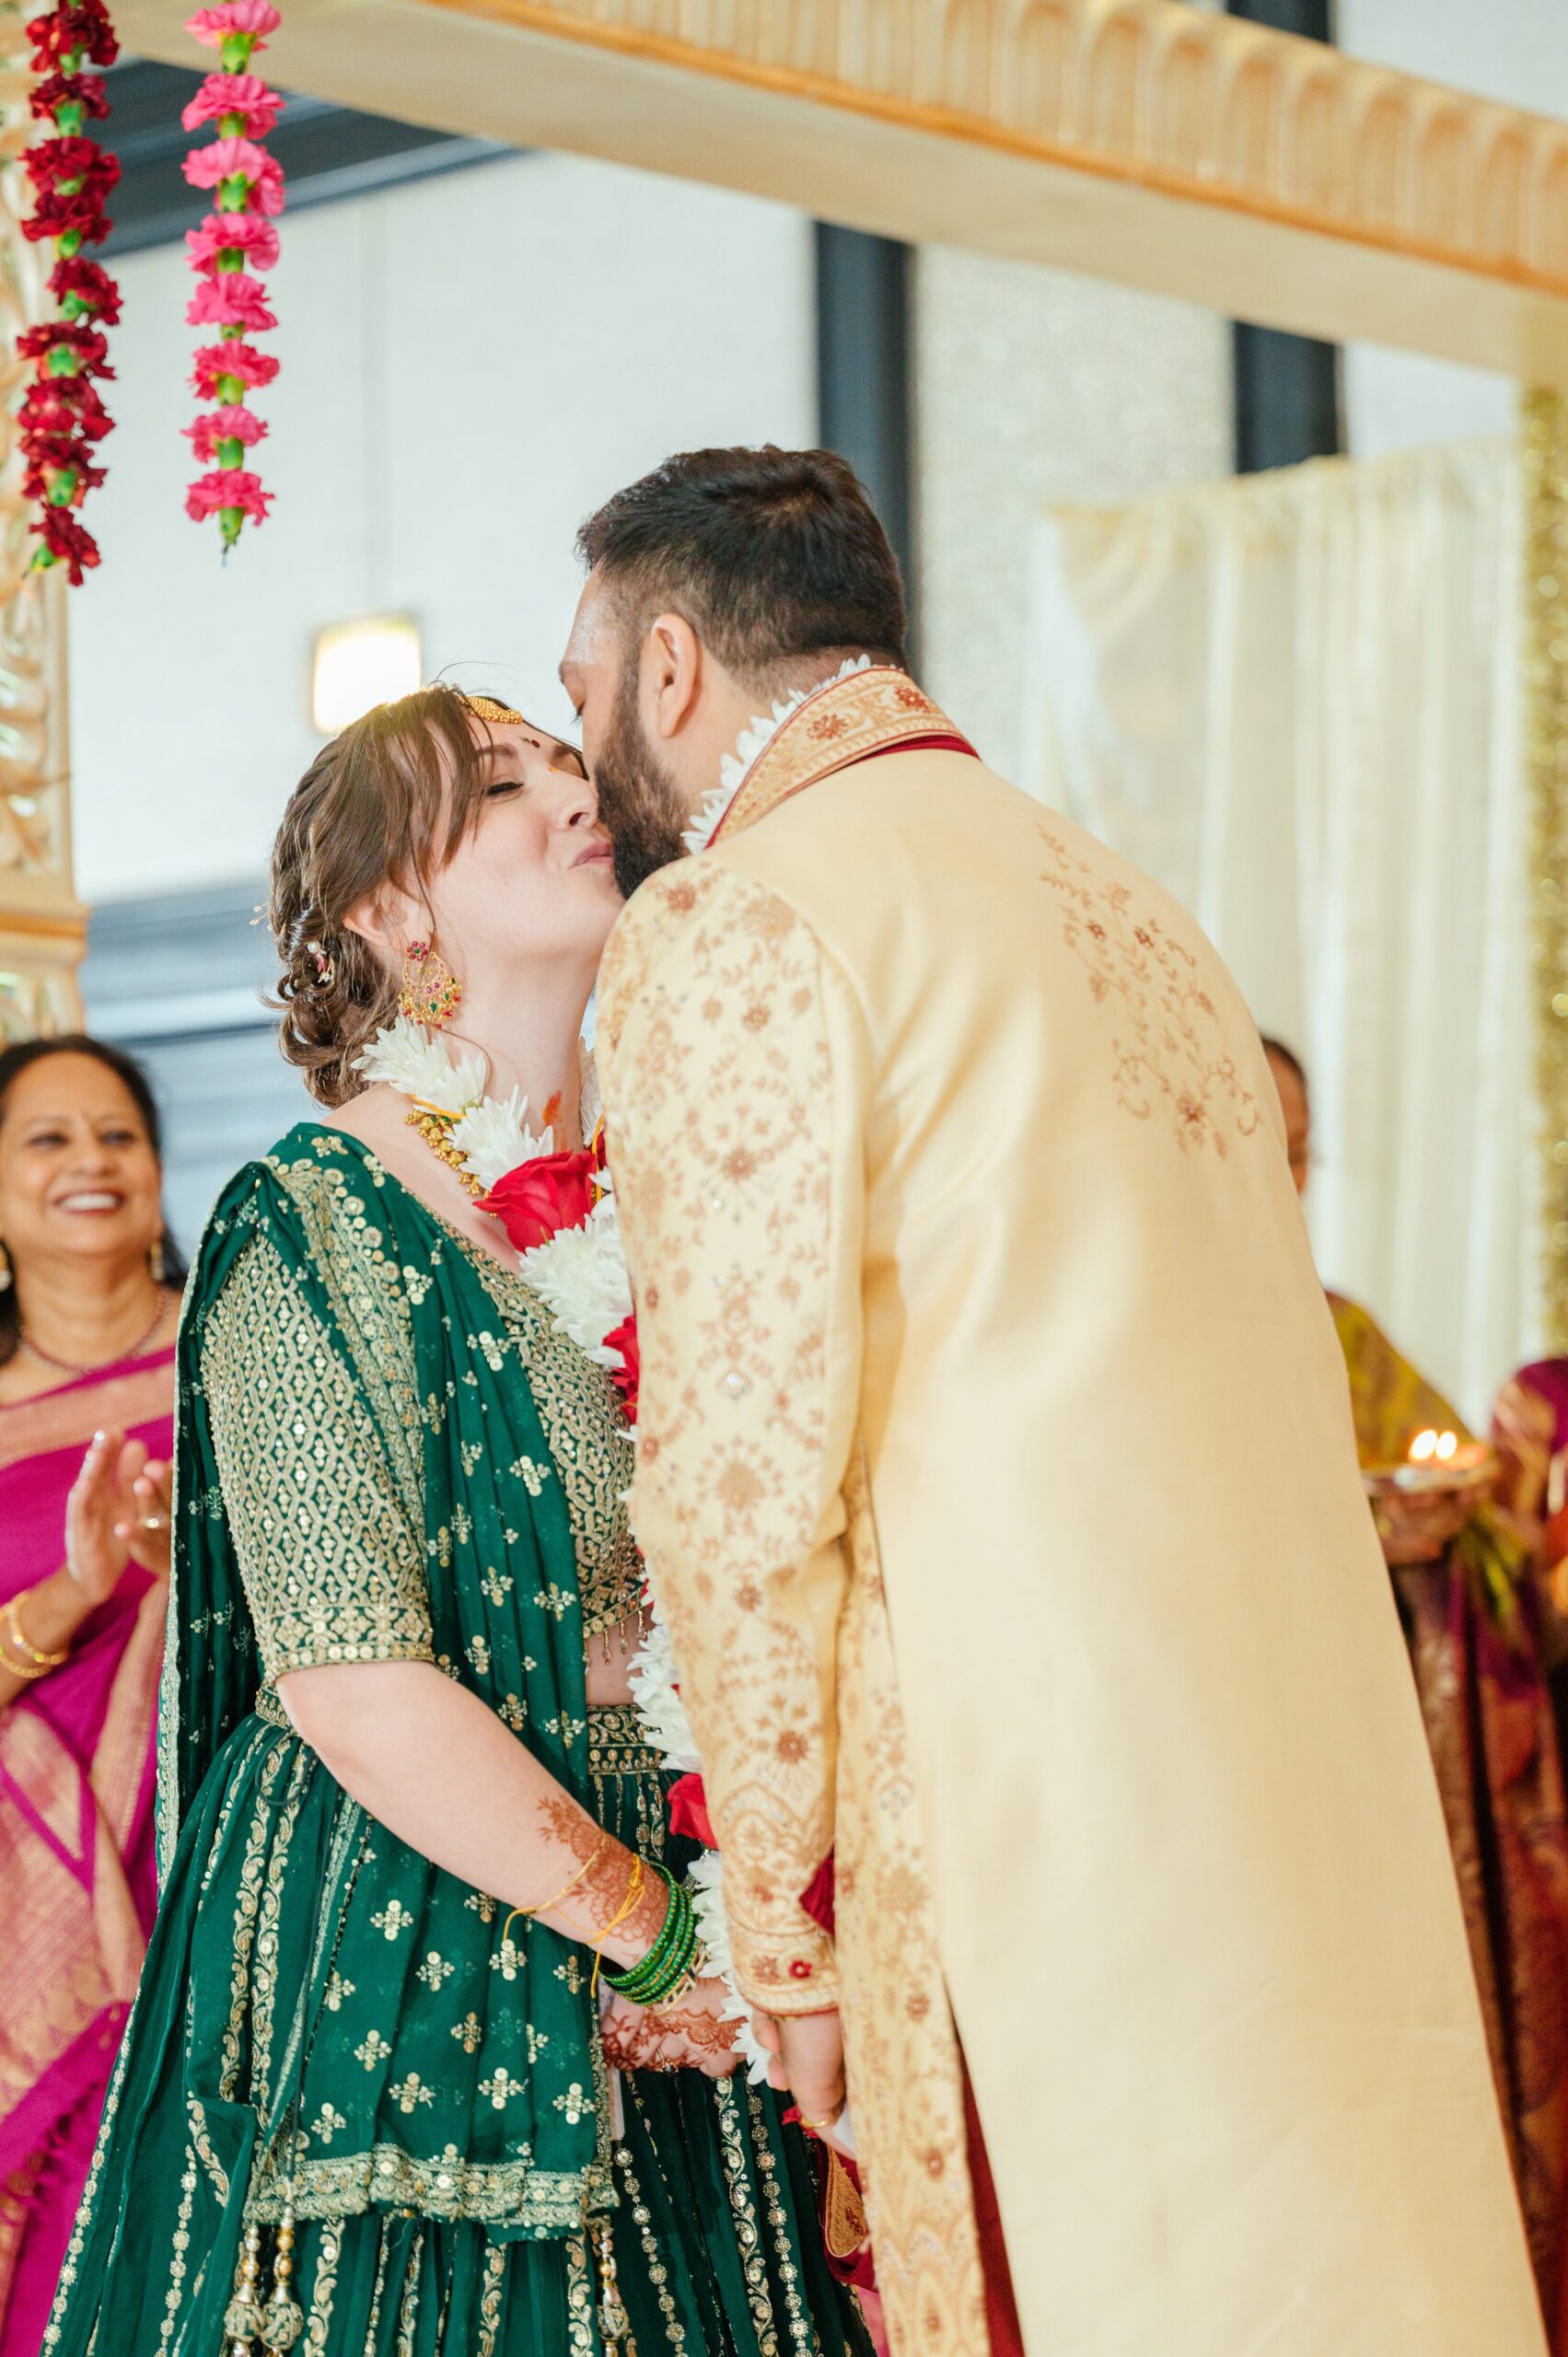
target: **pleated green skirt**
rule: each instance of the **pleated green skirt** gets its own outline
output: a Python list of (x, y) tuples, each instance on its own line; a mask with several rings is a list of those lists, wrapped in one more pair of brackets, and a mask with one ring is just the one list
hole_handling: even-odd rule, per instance
[[(259, 2229), (261, 2299), (275, 2270), (279, 2191), (244, 2137), (241, 2104), (214, 2102), (201, 2055), (216, 2042), (241, 2080), (260, 2068), (262, 2031), (275, 2049), (303, 1947), (324, 1937), (341, 1966), (299, 2062), (303, 2119), (342, 2148), (359, 2088), (379, 2087), (380, 2124), (424, 2121), (465, 2072), (488, 2072), (481, 2119), (500, 2128), (520, 2080), (490, 2058), (524, 1964), (507, 1951), (493, 1910), (415, 1858), (364, 1817), (287, 1727), (251, 1719), (230, 1739), (190, 1815), (153, 1940), (44, 2349), (47, 2357), (228, 2357), (224, 2320), (247, 2227)], [(304, 2357), (869, 2357), (854, 2298), (832, 2279), (823, 2253), (809, 2147), (770, 2090), (685, 2073), (623, 2074), (610, 2116), (610, 2176), (615, 2198), (573, 2232), (556, 2226), (530, 2235), (495, 2210), (508, 2166), (482, 2155), (409, 2163), (377, 2142), (365, 2165), (320, 2163), (316, 2203), (300, 2201), (292, 2257)], [(629, 1713), (594, 1713), (594, 1786), (600, 1822), (655, 1855), (664, 1844), (664, 1784)], [(367, 1861), (354, 1882), (328, 1865), (357, 1842)], [(458, 2010), (481, 1985), (490, 1992), (488, 2020)], [(455, 2214), (466, 2184), (482, 2215)], [(330, 1922), (329, 1887), (354, 1891)], [(611, 2276), (623, 2316), (604, 2296)]]

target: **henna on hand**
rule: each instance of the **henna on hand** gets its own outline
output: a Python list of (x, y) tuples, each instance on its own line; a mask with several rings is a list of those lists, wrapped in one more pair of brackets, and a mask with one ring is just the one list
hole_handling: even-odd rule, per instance
[(668, 1889), (658, 1875), (647, 1872), (635, 1908), (615, 1923), (630, 1893), (636, 1854), (605, 1830), (567, 1794), (557, 1789), (543, 1795), (537, 1805), (549, 1837), (560, 1850), (565, 1875), (575, 1864), (585, 1870), (562, 1896), (560, 1905), (545, 1910), (571, 1922), (586, 1943), (595, 1945), (613, 1922), (617, 1943), (624, 1942), (634, 1956), (647, 1952), (658, 1936), (668, 1904)]
[(677, 2066), (672, 2061), (664, 2059), (662, 2036), (656, 2014), (619, 2000), (608, 2010), (601, 2022), (600, 2036), (605, 2060), (610, 2068), (624, 2071), (668, 2071)]

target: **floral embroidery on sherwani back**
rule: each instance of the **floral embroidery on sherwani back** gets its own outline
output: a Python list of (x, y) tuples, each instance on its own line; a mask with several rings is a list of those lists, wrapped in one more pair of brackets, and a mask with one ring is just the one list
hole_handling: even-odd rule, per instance
[(1183, 1153), (1211, 1146), (1223, 1160), (1232, 1136), (1250, 1138), (1262, 1128), (1262, 1116), (1240, 1076), (1216, 1007), (1202, 988), (1193, 953), (1170, 936), (1156, 915), (1138, 915), (1128, 886), (1101, 877), (1046, 827), (1038, 828), (1052, 864), (1040, 876), (1061, 901), (1065, 945), (1083, 965), (1097, 1005), (1117, 1002), (1132, 1031), (1112, 1033), (1113, 1074), (1118, 1100), (1137, 1120), (1148, 1120), (1162, 1107)]

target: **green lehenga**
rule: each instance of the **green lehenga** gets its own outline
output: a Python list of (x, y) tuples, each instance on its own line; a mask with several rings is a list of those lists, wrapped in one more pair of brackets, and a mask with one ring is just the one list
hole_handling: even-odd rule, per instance
[(639, 2357), (830, 2357), (865, 2346), (856, 2313), (823, 2260), (808, 2152), (770, 2093), (688, 2073), (607, 2077), (584, 1950), (456, 1881), (368, 1817), (288, 1727), (274, 1689), (283, 1671), (330, 1661), (429, 1659), (480, 1694), (611, 1831), (679, 1868), (684, 1846), (665, 1840), (662, 1778), (630, 1712), (587, 1709), (585, 1646), (624, 1617), (637, 1577), (624, 1515), (629, 1446), (609, 1379), (575, 1348), (524, 1284), (478, 1256), (343, 1134), (305, 1124), (231, 1184), (208, 1227), (181, 1332), (178, 1561), (160, 1741), (165, 1892), (45, 2351), (69, 2357), (219, 2357), (249, 2235), (265, 2302), (285, 2247), (283, 2330), (296, 2299), (298, 2349), (366, 2357), (592, 2357), (629, 2337)]

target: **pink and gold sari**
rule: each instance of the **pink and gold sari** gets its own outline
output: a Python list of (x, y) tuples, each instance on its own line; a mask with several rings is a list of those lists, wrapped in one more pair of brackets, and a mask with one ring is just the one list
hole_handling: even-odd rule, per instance
[[(0, 1713), (0, 2357), (37, 2357), (156, 1904), (153, 1793), (157, 1685), (163, 1648), (165, 1589), (129, 1564), (113, 1596), (83, 1625), (67, 1660)], [(63, 1562), (65, 1502), (94, 1432), (118, 1424), (166, 1460), (172, 1446), (174, 1352), (166, 1349), (0, 1410), (0, 1602), (48, 1576)]]

